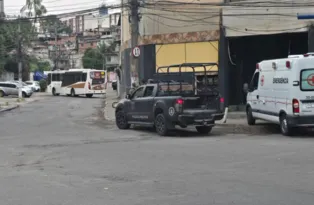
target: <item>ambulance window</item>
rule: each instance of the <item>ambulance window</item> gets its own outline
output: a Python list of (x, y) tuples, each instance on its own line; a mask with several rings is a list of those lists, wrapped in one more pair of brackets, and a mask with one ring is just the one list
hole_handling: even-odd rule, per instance
[(259, 77), (259, 73), (255, 73), (252, 80), (251, 84), (251, 88), (252, 90), (256, 90), (258, 87)]
[(305, 69), (307, 70), (302, 70), (301, 73), (301, 78), (300, 89), (303, 91), (313, 91), (314, 89), (314, 69)]

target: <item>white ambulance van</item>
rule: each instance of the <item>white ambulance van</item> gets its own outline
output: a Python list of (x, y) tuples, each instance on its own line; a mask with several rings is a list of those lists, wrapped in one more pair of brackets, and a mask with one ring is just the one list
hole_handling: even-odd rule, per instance
[(256, 65), (256, 70), (250, 83), (244, 85), (244, 91), (247, 92), (247, 106), (246, 104), (247, 121), (249, 125), (255, 125), (256, 118), (279, 124), (282, 134), (288, 136), (294, 134), (295, 128), (298, 127), (314, 127), (314, 52), (302, 55), (292, 55), (285, 59), (264, 60)]

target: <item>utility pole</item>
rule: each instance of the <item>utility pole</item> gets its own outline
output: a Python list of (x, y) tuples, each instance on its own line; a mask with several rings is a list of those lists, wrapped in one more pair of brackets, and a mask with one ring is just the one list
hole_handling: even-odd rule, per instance
[(20, 18), (19, 16), (18, 27), (18, 69), (19, 85), (20, 83), (19, 88), (19, 98), (20, 98), (24, 97), (22, 95), (22, 85), (21, 87), (22, 83), (22, 40), (21, 31)]
[[(130, 20), (131, 32), (131, 52), (133, 52), (133, 50), (137, 45), (138, 47), (139, 29), (139, 15), (138, 11), (139, 7), (139, 1), (137, 0), (129, 0), (130, 4), (131, 12)], [(131, 75), (137, 85), (139, 85), (139, 81), (138, 76), (139, 72), (138, 67), (138, 58), (132, 55), (131, 66)], [(127, 84), (127, 92), (128, 94), (130, 88)]]
[(4, 19), (5, 18), (4, 7), (4, 0), (0, 0), (0, 19)]
[(57, 68), (58, 58), (57, 60), (58, 56), (58, 54), (57, 50), (58, 52), (57, 42), (58, 38), (57, 40), (57, 23), (56, 21), (54, 25), (55, 29), (55, 61), (54, 59), (55, 71)]

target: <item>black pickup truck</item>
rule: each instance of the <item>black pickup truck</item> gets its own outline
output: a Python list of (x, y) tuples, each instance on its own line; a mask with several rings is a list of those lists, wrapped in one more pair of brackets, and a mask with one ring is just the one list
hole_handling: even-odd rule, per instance
[(131, 124), (149, 126), (154, 126), (158, 134), (162, 136), (166, 135), (177, 126), (184, 128), (188, 126), (195, 126), (198, 132), (204, 134), (208, 134), (214, 125), (216, 120), (221, 120), (224, 115), (224, 101), (217, 90), (208, 92), (200, 95), (195, 91), (194, 83), (180, 82), (171, 81), (173, 82), (161, 82), (148, 84), (138, 87), (132, 94), (126, 95), (126, 98), (121, 100), (114, 105), (116, 118), (116, 124), (119, 129), (129, 129)]

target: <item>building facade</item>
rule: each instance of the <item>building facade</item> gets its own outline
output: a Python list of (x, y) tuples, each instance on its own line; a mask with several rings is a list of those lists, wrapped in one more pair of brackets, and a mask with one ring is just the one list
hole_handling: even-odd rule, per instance
[(264, 60), (280, 58), (285, 58), (291, 54), (301, 54), (310, 51), (314, 51), (312, 43), (314, 38), (310, 34), (311, 20), (298, 20), (297, 14), (314, 14), (313, 1), (308, 0), (300, 1), (293, 1), (279, 0), (275, 2), (270, 1), (244, 0), (240, 1), (230, 0), (230, 5), (222, 8), (222, 24), (224, 32), (221, 39), (224, 43), (226, 52), (222, 53), (221, 57), (225, 59), (225, 73), (227, 79), (225, 84), (228, 97), (228, 104), (235, 105), (240, 109), (244, 107), (246, 103), (246, 95), (243, 91), (243, 83), (250, 83), (252, 75), (255, 71), (256, 63)]
[[(160, 1), (147, 0), (140, 9), (139, 36), (138, 40), (141, 51), (141, 55), (138, 59), (138, 65), (136, 65), (138, 72), (139, 81), (146, 80), (154, 75), (158, 67), (174, 64), (191, 63), (200, 63), (211, 62), (218, 63), (219, 59), (220, 17), (221, 10), (217, 5), (224, 2), (221, 0), (200, 0), (192, 4), (182, 4), (182, 0)], [(122, 23), (122, 44), (121, 49), (122, 53), (122, 70), (130, 70), (131, 39), (129, 27), (130, 27), (129, 18), (123, 18)], [(221, 68), (216, 66), (206, 69), (217, 72)], [(129, 10), (122, 11), (123, 16), (129, 16)], [(207, 4), (202, 6), (197, 3)], [(201, 9), (207, 12), (200, 12)]]

